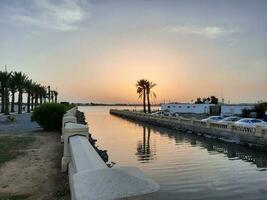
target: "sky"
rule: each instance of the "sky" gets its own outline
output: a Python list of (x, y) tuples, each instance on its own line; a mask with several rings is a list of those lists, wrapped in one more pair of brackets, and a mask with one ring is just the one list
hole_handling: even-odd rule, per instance
[(231, 103), (255, 102), (260, 100), (267, 101), (266, 83), (267, 77), (267, 0), (113, 0), (0, 0), (0, 66), (3, 71), (6, 64), (9, 71), (24, 71), (34, 80), (44, 85), (50, 85), (59, 92), (59, 100), (77, 102), (132, 103), (141, 102), (136, 93), (135, 82), (143, 77), (158, 84), (154, 90), (158, 97), (152, 101), (156, 103), (173, 101), (178, 102), (190, 102), (198, 97), (203, 97), (214, 95)]

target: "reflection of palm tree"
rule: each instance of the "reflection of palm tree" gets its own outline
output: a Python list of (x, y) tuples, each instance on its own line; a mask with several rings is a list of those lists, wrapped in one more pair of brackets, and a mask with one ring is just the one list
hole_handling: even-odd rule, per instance
[(136, 155), (140, 158), (138, 159), (142, 161), (146, 160), (150, 160), (152, 159), (152, 155), (150, 147), (150, 132), (151, 132), (150, 128), (145, 128), (147, 127), (143, 126), (143, 141), (139, 141), (137, 145), (137, 151)]

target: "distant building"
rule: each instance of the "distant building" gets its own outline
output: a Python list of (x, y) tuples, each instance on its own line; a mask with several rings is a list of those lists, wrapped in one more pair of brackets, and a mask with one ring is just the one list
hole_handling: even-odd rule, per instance
[(242, 110), (245, 109), (251, 109), (255, 106), (252, 104), (224, 104), (226, 105), (221, 105), (221, 115), (227, 116), (232, 115), (238, 115), (242, 114)]
[(213, 104), (199, 104), (181, 103), (168, 103), (166, 104), (162, 104), (161, 106), (161, 110), (166, 110), (172, 113), (186, 113), (203, 114), (210, 114), (211, 110), (211, 107), (215, 105)]

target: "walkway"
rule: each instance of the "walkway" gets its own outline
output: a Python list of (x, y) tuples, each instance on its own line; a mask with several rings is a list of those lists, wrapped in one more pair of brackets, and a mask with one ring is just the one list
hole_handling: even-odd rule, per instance
[(23, 133), (27, 134), (38, 131), (42, 130), (40, 126), (35, 122), (32, 122), (31, 119), (31, 113), (25, 113), (21, 114), (13, 114), (12, 116), (16, 117), (14, 122), (8, 122), (6, 118), (8, 117), (4, 115), (0, 115), (0, 135), (3, 134), (23, 134)]

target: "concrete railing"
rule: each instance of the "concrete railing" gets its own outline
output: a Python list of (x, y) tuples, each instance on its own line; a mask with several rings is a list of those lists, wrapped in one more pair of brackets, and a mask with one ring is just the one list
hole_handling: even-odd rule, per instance
[(77, 108), (75, 108), (66, 113), (63, 118), (62, 136), (62, 140), (64, 143), (64, 155), (62, 159), (62, 171), (64, 172), (68, 171), (69, 177), (71, 196), (71, 200), (95, 200), (118, 199), (153, 199), (157, 198), (157, 193), (159, 190), (159, 185), (152, 180), (145, 177), (143, 173), (138, 168), (130, 167), (117, 167), (109, 168), (95, 150), (88, 140), (88, 127), (89, 126), (77, 123), (76, 114)]
[(143, 113), (124, 110), (110, 110), (110, 113), (124, 117), (146, 122), (157, 125), (163, 126), (174, 129), (187, 129), (194, 132), (210, 135), (219, 139), (223, 139), (224, 141), (228, 141), (238, 143), (245, 143), (263, 147), (267, 148), (267, 128), (261, 126), (253, 127), (249, 127), (239, 126), (232, 123), (219, 123), (208, 121), (207, 122), (198, 120), (193, 118), (175, 117), (162, 116), (147, 114)]

